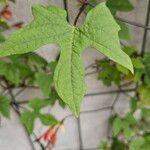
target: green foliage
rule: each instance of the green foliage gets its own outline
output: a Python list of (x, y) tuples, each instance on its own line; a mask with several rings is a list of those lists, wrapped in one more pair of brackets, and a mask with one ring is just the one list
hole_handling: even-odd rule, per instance
[(1, 114), (5, 117), (9, 118), (10, 116), (10, 100), (8, 99), (9, 98), (3, 95), (0, 95), (0, 114)]
[(39, 117), (42, 123), (47, 126), (53, 126), (59, 123), (60, 122), (56, 120), (52, 115), (46, 114), (40, 114)]
[(110, 64), (110, 61), (109, 63), (107, 59), (105, 62), (105, 59), (102, 63), (101, 61), (99, 65), (101, 68), (101, 70), (99, 74), (98, 79), (102, 80), (105, 85), (110, 86), (112, 82), (113, 82), (118, 85), (119, 85), (119, 84), (121, 80), (121, 73), (117, 70), (115, 66)]
[(0, 69), (1, 67), (0, 74), (0, 75), (5, 77), (7, 80), (16, 85), (18, 85), (20, 81), (20, 77), (18, 68), (14, 65), (16, 64), (13, 64), (9, 63), (2, 61), (0, 63)]
[(138, 137), (133, 140), (130, 144), (129, 146), (129, 150), (149, 150), (150, 146), (150, 135), (148, 134), (149, 135), (145, 135), (142, 137)]
[(39, 118), (44, 125), (49, 126), (53, 126), (59, 123), (59, 121), (57, 121), (55, 117), (49, 114), (45, 114), (41, 113), (41, 109), (49, 105), (51, 105), (51, 101), (48, 99), (32, 99), (34, 100), (30, 100), (28, 105), (32, 110), (25, 111), (22, 113), (21, 114), (21, 120), (23, 124), (24, 124), (27, 129), (30, 135), (33, 132), (35, 119)]
[(144, 56), (143, 61), (143, 63), (145, 67), (144, 68), (144, 72), (143, 70), (144, 74), (143, 77), (144, 75), (144, 83), (148, 85), (150, 85), (150, 53), (146, 53)]
[(5, 38), (1, 32), (0, 34), (0, 43), (3, 43), (5, 40)]
[(26, 111), (22, 113), (21, 116), (21, 121), (25, 126), (29, 134), (31, 134), (33, 132), (34, 126), (34, 121), (36, 117), (36, 116), (37, 115), (32, 112), (30, 112)]
[(120, 11), (125, 11), (123, 12), (128, 11), (134, 10), (133, 9), (134, 7), (133, 6), (130, 2), (129, 0), (107, 0), (107, 3), (106, 4), (109, 9), (113, 12)]
[(106, 142), (102, 142), (99, 147), (99, 150), (110, 150), (110, 145)]
[(140, 108), (145, 107), (146, 107), (150, 106), (150, 87), (146, 85), (142, 85), (138, 88), (139, 96), (139, 102), (138, 103), (139, 107), (142, 107)]
[(130, 100), (130, 108), (132, 113), (134, 113), (135, 112), (137, 108), (137, 104), (138, 100), (136, 97), (132, 97)]
[[(0, 31), (4, 31), (11, 28), (10, 27), (8, 24), (4, 19), (0, 18)], [(1, 42), (2, 42), (2, 41), (1, 40)], [(3, 40), (3, 42), (4, 42), (4, 41)]]
[[(79, 116), (80, 104), (85, 92), (84, 74), (84, 70), (83, 65), (81, 58), (81, 54), (86, 47), (93, 47), (108, 57), (112, 60), (118, 63), (127, 68), (133, 72), (132, 64), (130, 59), (120, 48), (119, 40), (118, 35), (119, 27), (116, 23), (111, 14), (103, 2), (102, 4), (98, 5), (88, 13), (87, 17), (83, 25), (79, 27), (75, 27), (68, 24), (66, 20), (66, 13), (64, 10), (54, 7), (44, 7), (36, 4), (33, 8), (33, 13), (35, 20), (31, 24), (15, 33), (3, 44), (0, 52), (0, 56), (5, 56), (15, 54), (21, 54), (36, 50), (38, 48), (46, 44), (53, 43), (59, 44), (62, 50), (58, 64), (56, 68), (55, 73), (54, 80), (56, 89), (59, 95), (62, 99), (71, 109), (75, 116)], [(44, 94), (48, 94), (48, 92), (44, 90)]]
[(53, 82), (53, 75), (49, 75), (45, 73), (39, 73), (39, 72), (35, 74), (35, 77), (38, 84), (44, 94), (44, 96), (49, 96), (51, 87)]
[(125, 143), (124, 143), (116, 138), (114, 138), (110, 149), (113, 150), (125, 150), (126, 148), (126, 147)]
[(123, 22), (122, 22), (118, 20), (116, 20), (121, 29), (119, 32), (119, 38), (125, 40), (130, 40), (130, 35), (128, 26)]
[(112, 126), (113, 130), (114, 137), (115, 135), (116, 137), (119, 133), (123, 133), (126, 138), (129, 138), (134, 135), (133, 126), (134, 124), (135, 126), (136, 121), (134, 117), (131, 113), (128, 113), (125, 117), (121, 118), (116, 116), (113, 120)]

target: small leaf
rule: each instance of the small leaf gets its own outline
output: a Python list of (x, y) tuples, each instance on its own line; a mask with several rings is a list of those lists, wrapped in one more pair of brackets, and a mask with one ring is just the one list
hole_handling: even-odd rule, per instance
[(119, 84), (121, 80), (121, 74), (114, 66), (110, 66), (112, 65), (108, 62), (103, 62), (99, 65), (103, 68), (102, 69), (99, 74), (98, 79), (102, 80), (105, 85), (110, 86), (112, 83), (113, 82), (118, 85), (119, 85)]
[(116, 117), (113, 121), (112, 128), (113, 128), (113, 132), (114, 136), (118, 135), (122, 129), (122, 122), (120, 118)]
[(49, 75), (45, 73), (36, 73), (35, 78), (36, 76), (36, 81), (41, 89), (43, 93), (45, 96), (49, 96), (51, 88), (51, 86), (53, 82), (53, 76), (51, 75)]
[(50, 100), (48, 98), (47, 100), (41, 99), (34, 99), (29, 101), (29, 105), (32, 109), (37, 110), (39, 110), (44, 107), (50, 104)]
[(133, 113), (137, 108), (137, 102), (138, 102), (137, 98), (133, 97), (130, 99), (130, 108)]
[(106, 3), (109, 9), (115, 11), (113, 10), (118, 11), (129, 11), (133, 10), (134, 7), (133, 6), (130, 2), (129, 0), (107, 0), (107, 3)]
[(146, 118), (150, 119), (150, 109), (148, 108), (143, 108), (142, 111), (142, 115), (145, 119)]
[(42, 67), (47, 65), (47, 61), (45, 59), (38, 55), (34, 53), (29, 53), (28, 55), (28, 59), (29, 63), (32, 63), (30, 64), (37, 66), (35, 67), (40, 67), (38, 66)]
[(118, 20), (117, 21), (118, 25), (119, 25), (121, 30), (119, 31), (119, 35), (120, 39), (126, 40), (130, 40), (130, 35), (128, 26), (124, 23)]
[(53, 61), (49, 63), (48, 66), (52, 74), (54, 74), (54, 72), (56, 68), (58, 62), (57, 61)]
[(26, 111), (22, 113), (21, 116), (21, 122), (24, 124), (27, 129), (27, 130), (30, 135), (33, 131), (34, 127), (34, 121), (36, 117), (34, 113), (35, 112), (32, 112)]
[(39, 117), (42, 123), (47, 126), (53, 126), (58, 124), (60, 122), (57, 121), (55, 117), (49, 114), (40, 114)]
[(10, 101), (6, 96), (0, 95), (0, 113), (5, 117), (9, 118), (10, 116)]
[(150, 135), (148, 135), (141, 137), (137, 137), (133, 140), (131, 142), (129, 146), (129, 150), (149, 150), (150, 146)]
[(126, 149), (126, 145), (121, 141), (120, 142), (117, 138), (113, 138), (113, 141), (111, 146), (111, 150), (125, 150)]
[(10, 27), (5, 20), (1, 19), (0, 20), (0, 31), (3, 31), (9, 29)]
[(130, 56), (135, 52), (136, 52), (136, 49), (133, 47), (125, 47), (124, 46), (123, 51)]
[(1, 32), (0, 35), (0, 43), (3, 43), (5, 40), (5, 38), (3, 34)]
[(130, 73), (126, 68), (118, 64), (116, 64), (116, 66), (118, 70), (119, 71), (127, 75)]
[(138, 103), (138, 106), (141, 108), (150, 106), (150, 87), (146, 85), (141, 85), (138, 89), (140, 100)]
[(139, 57), (135, 58), (133, 58), (131, 59), (134, 67), (138, 69), (140, 69), (144, 68), (144, 65), (141, 58)]

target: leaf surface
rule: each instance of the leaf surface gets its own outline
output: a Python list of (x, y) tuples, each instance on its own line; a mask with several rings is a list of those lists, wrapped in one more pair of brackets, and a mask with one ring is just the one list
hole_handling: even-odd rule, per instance
[(20, 54), (30, 52), (35, 50), (46, 44), (55, 43), (60, 45), (61, 51), (60, 57), (59, 61), (55, 70), (54, 77), (55, 86), (58, 93), (61, 98), (71, 109), (75, 116), (79, 116), (80, 106), (81, 101), (83, 98), (85, 93), (84, 70), (83, 63), (81, 57), (83, 50), (88, 47), (92, 47), (96, 49), (108, 57), (112, 60), (127, 68), (133, 72), (133, 67), (130, 58), (121, 50), (118, 35), (119, 27), (112, 16), (109, 10), (104, 3), (98, 5), (88, 13), (84, 24), (79, 27), (75, 27), (68, 24), (66, 20), (66, 11), (56, 7), (52, 6), (48, 7), (44, 7), (40, 5), (35, 5), (33, 8), (33, 15), (35, 19), (26, 27), (18, 31), (11, 36), (2, 46), (0, 52), (0, 56), (6, 56), (12, 54)]
[(8, 118), (9, 118), (10, 114), (10, 102), (8, 98), (6, 96), (0, 95), (0, 113), (4, 116)]

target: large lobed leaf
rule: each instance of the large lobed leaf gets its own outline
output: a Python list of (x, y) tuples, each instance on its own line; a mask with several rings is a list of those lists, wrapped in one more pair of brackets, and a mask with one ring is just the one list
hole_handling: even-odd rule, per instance
[(92, 47), (96, 49), (108, 57), (112, 60), (127, 68), (133, 72), (133, 67), (130, 58), (120, 49), (120, 45), (118, 35), (119, 27), (112, 16), (109, 10), (104, 3), (98, 5), (88, 13), (87, 17), (84, 24), (79, 27), (75, 27), (68, 24), (66, 20), (66, 11), (56, 7), (52, 6), (48, 7), (44, 7), (40, 5), (35, 5), (33, 8), (33, 14), (35, 19), (26, 27), (18, 31), (11, 36), (2, 46), (0, 52), (0, 56), (5, 56), (13, 54), (21, 54), (36, 50), (37, 49), (46, 44), (55, 43), (59, 44), (61, 49), (61, 53), (59, 61), (55, 71), (54, 80), (56, 89), (59, 95), (65, 103), (67, 103), (70, 108), (76, 117), (79, 113), (81, 100), (83, 99), (85, 93), (84, 70), (81, 55), (84, 49), (88, 47)]

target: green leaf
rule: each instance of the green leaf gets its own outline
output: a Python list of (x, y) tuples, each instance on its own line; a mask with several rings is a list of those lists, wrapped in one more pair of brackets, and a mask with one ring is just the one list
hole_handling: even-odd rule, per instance
[(141, 85), (138, 89), (140, 101), (138, 102), (138, 106), (141, 108), (150, 106), (150, 87), (146, 85)]
[(0, 31), (3, 31), (9, 29), (10, 27), (5, 20), (1, 19), (0, 20)]
[(135, 58), (132, 58), (132, 62), (134, 67), (138, 69), (140, 69), (144, 68), (144, 65), (141, 58), (139, 57)]
[(117, 22), (121, 29), (119, 32), (119, 35), (120, 39), (126, 40), (130, 40), (130, 36), (129, 29), (128, 27), (125, 23), (118, 20), (117, 21)]
[(147, 118), (145, 119), (150, 119), (150, 109), (148, 108), (143, 108), (142, 111), (142, 117)]
[(113, 122), (112, 126), (113, 124), (112, 128), (113, 126), (113, 132), (114, 136), (118, 135), (119, 133), (123, 132), (124, 136), (127, 138), (129, 138), (134, 135), (133, 125), (135, 125), (136, 121), (134, 117), (131, 113), (127, 113), (125, 117), (121, 118), (118, 116), (117, 116), (114, 118), (112, 124)]
[(11, 63), (4, 62), (0, 61), (0, 75), (6, 76), (5, 77), (6, 79), (12, 83), (15, 83), (13, 84), (18, 85), (20, 81), (20, 78), (19, 69), (16, 67), (17, 66)]
[(53, 126), (58, 124), (59, 122), (55, 117), (49, 114), (40, 114), (39, 117), (42, 123), (47, 126)]
[(113, 138), (113, 141), (111, 146), (111, 150), (126, 150), (126, 146), (124, 142), (123, 144), (123, 142), (118, 140), (117, 138)]
[(3, 43), (5, 40), (5, 38), (3, 34), (1, 32), (0, 35), (0, 43)]
[(144, 83), (148, 85), (150, 85), (150, 53), (146, 53), (144, 56), (143, 60), (144, 66), (145, 64), (144, 77)]
[(100, 143), (99, 149), (97, 150), (110, 150), (110, 146), (109, 142), (103, 141)]
[[(79, 114), (81, 100), (83, 99), (85, 92), (84, 72), (83, 63), (81, 58), (81, 54), (86, 47), (92, 47), (96, 49), (108, 57), (112, 60), (118, 63), (127, 68), (133, 72), (133, 68), (132, 63), (129, 57), (121, 50), (118, 35), (119, 27), (115, 21), (105, 3), (101, 3), (89, 12), (87, 16), (84, 24), (79, 27), (75, 27), (68, 24), (66, 20), (66, 11), (56, 7), (52, 6), (48, 7), (44, 7), (40, 5), (35, 5), (33, 8), (33, 13), (35, 20), (29, 25), (13, 34), (2, 46), (0, 52), (0, 56), (6, 56), (12, 54), (20, 54), (30, 52), (35, 50), (39, 48), (44, 45), (52, 43), (57, 43), (61, 48), (61, 53), (59, 61), (55, 71), (54, 80), (56, 89), (59, 95), (64, 102), (67, 103), (70, 108), (77, 117)], [(44, 89), (44, 93), (48, 94), (47, 93)]]
[(10, 116), (10, 101), (6, 96), (0, 95), (0, 113), (5, 117), (9, 118)]
[(49, 68), (52, 74), (54, 74), (54, 72), (58, 62), (57, 61), (53, 61), (48, 64), (48, 68)]
[(27, 129), (27, 130), (30, 135), (33, 131), (34, 127), (34, 121), (36, 117), (34, 113), (35, 112), (32, 112), (26, 111), (22, 113), (21, 116), (21, 122), (24, 124)]
[(117, 70), (127, 75), (129, 74), (129, 71), (124, 67), (118, 64), (116, 64), (116, 66)]
[(99, 74), (98, 79), (102, 80), (105, 85), (110, 86), (112, 82), (113, 82), (118, 85), (119, 85), (119, 84), (121, 80), (121, 74), (114, 66), (110, 66), (112, 65), (108, 62), (101, 62), (100, 66), (101, 66), (102, 69), (101, 70)]
[(138, 138), (132, 141), (130, 145), (130, 150), (135, 150), (136, 149), (137, 150), (141, 150), (141, 146), (144, 144), (144, 140), (141, 136), (140, 138)]
[(147, 136), (139, 137), (136, 138), (132, 141), (131, 142), (129, 146), (129, 150), (149, 150), (150, 146), (150, 135), (145, 135)]
[(29, 63), (32, 63), (30, 64), (37, 66), (35, 67), (40, 67), (38, 66), (43, 67), (47, 65), (47, 61), (45, 59), (38, 55), (34, 53), (29, 53), (28, 55), (28, 59)]
[(124, 46), (123, 51), (130, 56), (135, 52), (136, 52), (136, 49), (133, 47), (125, 47)]
[(116, 117), (113, 121), (112, 127), (114, 136), (118, 135), (122, 129), (122, 122), (120, 118)]
[(129, 11), (133, 10), (134, 7), (133, 6), (130, 2), (129, 0), (107, 0), (107, 5), (110, 10), (121, 11)]
[(29, 105), (32, 109), (36, 110), (40, 110), (41, 108), (46, 106), (50, 104), (50, 100), (48, 99), (42, 100), (44, 99), (34, 99), (29, 101)]
[(133, 113), (137, 108), (137, 103), (138, 101), (136, 97), (132, 97), (130, 100), (130, 108)]
[(41, 89), (43, 93), (45, 96), (49, 96), (51, 88), (53, 81), (53, 76), (51, 75), (49, 75), (45, 73), (37, 73), (35, 74), (36, 80), (36, 81)]

